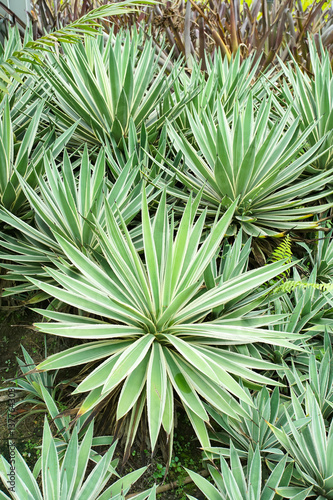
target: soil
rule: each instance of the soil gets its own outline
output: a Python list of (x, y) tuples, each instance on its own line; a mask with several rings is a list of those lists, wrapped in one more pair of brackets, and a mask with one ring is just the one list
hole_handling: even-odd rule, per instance
[[(10, 386), (15, 388), (15, 379), (21, 375), (16, 358), (23, 359), (21, 344), (26, 349), (36, 364), (45, 359), (45, 351), (48, 355), (54, 352), (58, 352), (69, 346), (64, 345), (62, 339), (44, 335), (32, 328), (33, 323), (40, 320), (39, 316), (27, 309), (21, 309), (10, 316), (0, 318), (0, 389), (6, 389), (0, 395), (0, 454), (8, 460), (8, 440), (9, 436), (7, 418), (9, 409), (17, 422), (23, 417), (22, 421), (15, 426), (15, 444), (17, 448), (24, 457), (29, 467), (33, 467), (40, 453), (39, 447), (42, 440), (43, 424), (45, 413), (31, 414), (31, 404), (19, 405), (17, 409), (8, 408), (14, 394), (15, 403), (23, 398), (24, 394), (17, 390), (9, 391)], [(177, 482), (178, 486), (158, 494), (158, 500), (186, 500), (186, 494), (190, 494), (199, 500), (204, 498), (192, 483), (183, 484), (187, 475), (183, 467), (198, 471), (203, 468), (201, 450), (185, 414), (180, 410), (174, 441), (174, 454), (172, 458), (170, 470), (166, 478), (164, 485)], [(141, 443), (135, 443), (132, 452), (132, 456), (119, 472), (125, 474), (147, 464), (148, 469), (136, 484), (131, 488), (131, 493), (143, 491), (154, 484), (161, 485), (163, 480), (165, 463), (160, 448), (155, 454), (153, 458), (148, 450), (149, 444), (144, 451)], [(117, 449), (116, 454), (121, 461), (121, 444)], [(61, 379), (66, 378), (69, 374), (60, 373)], [(0, 481), (0, 490), (4, 492), (3, 487)]]
[[(186, 494), (190, 494), (199, 500), (204, 499), (199, 490), (195, 487), (193, 483), (187, 483), (188, 476), (184, 468), (185, 467), (197, 472), (202, 471), (203, 467), (202, 460), (202, 453), (200, 449), (200, 445), (195, 436), (185, 413), (179, 409), (177, 426), (175, 430), (174, 443), (174, 450), (169, 471), (163, 483), (165, 468), (165, 462), (159, 444), (153, 458), (146, 448), (142, 454), (142, 446), (137, 442), (135, 442), (132, 450), (132, 456), (124, 466), (122, 471), (124, 474), (146, 465), (148, 468), (146, 472), (132, 488), (131, 493), (142, 491), (151, 487), (154, 483), (158, 485), (160, 490), (167, 489), (156, 496), (160, 500), (187, 500)], [(168, 487), (172, 485), (172, 489)]]

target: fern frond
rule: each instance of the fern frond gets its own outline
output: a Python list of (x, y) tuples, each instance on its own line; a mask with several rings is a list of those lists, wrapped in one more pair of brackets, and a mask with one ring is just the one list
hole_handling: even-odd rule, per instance
[(283, 283), (274, 289), (274, 293), (281, 292), (285, 293), (289, 293), (295, 290), (297, 287), (305, 289), (307, 288), (311, 288), (319, 290), (323, 292), (328, 291), (332, 291), (333, 289), (333, 283), (314, 283), (298, 281), (288, 280)]
[[(281, 260), (284, 260), (286, 264), (287, 263), (291, 263), (292, 261), (292, 251), (291, 249), (292, 241), (288, 233), (284, 238), (282, 242), (275, 248), (270, 257), (267, 261), (273, 262), (277, 262)], [(279, 278), (288, 278), (290, 275), (290, 270), (288, 270), (279, 275)]]
[(292, 260), (292, 253), (291, 246), (292, 242), (290, 237), (288, 233), (284, 238), (282, 242), (278, 245), (272, 253), (270, 259), (272, 262), (276, 262), (285, 259), (289, 264)]

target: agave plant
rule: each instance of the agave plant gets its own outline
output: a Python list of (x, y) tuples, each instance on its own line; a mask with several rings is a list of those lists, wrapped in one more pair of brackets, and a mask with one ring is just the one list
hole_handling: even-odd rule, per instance
[[(19, 399), (13, 406), (13, 415), (19, 408), (20, 412), (20, 418), (16, 419), (16, 426), (19, 426), (22, 421), (27, 417), (39, 413), (47, 414), (54, 422), (57, 432), (57, 436), (54, 440), (59, 460), (63, 458), (72, 435), (69, 429), (70, 417), (66, 415), (66, 410), (60, 414), (56, 397), (61, 384), (55, 385), (55, 379), (58, 372), (32, 373), (28, 373), (36, 366), (33, 360), (27, 351), (22, 347), (24, 358), (24, 362), (17, 357), (18, 364), (22, 372), (23, 376), (17, 379), (16, 384), (12, 389), (16, 392), (22, 391), (22, 399)], [(96, 463), (102, 458), (93, 448), (97, 446), (110, 446), (114, 440), (112, 436), (98, 436), (92, 438), (91, 448), (89, 455), (89, 459)], [(78, 420), (76, 425), (78, 441), (81, 442), (84, 437), (87, 425), (92, 421), (91, 413), (87, 413)], [(39, 458), (34, 467), (34, 472), (35, 476), (39, 474), (41, 466), (41, 458)], [(119, 460), (112, 460), (111, 467), (115, 468)], [(19, 407), (30, 405), (29, 409), (25, 410)], [(8, 387), (0, 390), (3, 391), (8, 390)]]
[[(232, 443), (230, 443), (230, 465), (229, 467), (224, 457), (220, 455), (220, 470), (216, 467), (208, 464), (208, 469), (214, 482), (213, 484), (195, 472), (187, 470), (191, 478), (204, 495), (207, 500), (274, 500), (277, 488), (288, 486), (292, 474), (293, 464), (286, 465), (287, 460), (287, 456), (283, 457), (275, 466), (264, 484), (263, 478), (262, 461), (258, 445), (254, 450), (250, 448), (246, 467), (244, 472), (240, 458)], [(188, 495), (188, 499), (196, 500), (194, 496)], [(298, 500), (306, 499), (306, 495), (298, 498)]]
[(321, 145), (319, 150), (322, 154), (315, 162), (310, 172), (314, 173), (319, 170), (320, 171), (331, 168), (333, 164), (332, 145), (333, 147), (333, 77), (330, 57), (327, 51), (320, 45), (321, 50), (319, 55), (314, 40), (309, 39), (308, 48), (310, 56), (311, 70), (313, 75), (309, 76), (306, 72), (302, 72), (295, 59), (286, 66), (282, 65), (287, 81), (282, 90), (282, 95), (285, 102), (293, 106), (293, 113), (297, 116), (301, 116), (301, 125), (304, 130), (311, 124), (316, 123), (307, 140), (310, 146), (313, 146), (325, 136), (325, 140)]
[[(64, 47), (64, 57), (49, 53), (47, 65), (39, 70), (50, 90), (50, 96), (54, 96), (52, 109), (57, 118), (58, 124), (65, 128), (81, 119), (77, 132), (79, 142), (83, 140), (91, 144), (99, 144), (106, 139), (114, 139), (118, 145), (122, 137), (128, 137), (131, 117), (139, 133), (142, 125), (146, 125), (149, 134), (153, 139), (167, 116), (171, 118), (176, 115), (190, 96), (183, 95), (178, 105), (172, 98), (170, 90), (179, 69), (179, 62), (169, 75), (167, 71), (169, 61), (161, 58), (161, 54), (155, 51), (151, 41), (146, 41), (141, 51), (140, 46), (142, 41), (137, 33), (133, 31), (126, 34), (109, 35), (105, 44), (102, 36), (86, 39), (84, 45), (80, 43)], [(165, 99), (168, 94), (169, 100)]]
[[(312, 125), (300, 134), (298, 133), (299, 123), (297, 119), (289, 126), (290, 111), (279, 121), (271, 123), (271, 99), (263, 102), (255, 114), (254, 110), (251, 96), (241, 110), (235, 104), (232, 122), (230, 126), (222, 105), (218, 103), (216, 127), (209, 111), (199, 117), (194, 110), (187, 114), (195, 140), (193, 145), (170, 124), (168, 130), (170, 139), (175, 149), (183, 152), (185, 168), (175, 171), (177, 178), (190, 190), (198, 192), (202, 189), (202, 202), (212, 214), (220, 207), (224, 210), (238, 197), (234, 220), (234, 224), (242, 226), (245, 232), (252, 236), (274, 236), (284, 231), (296, 229), (308, 230), (318, 227), (316, 221), (302, 222), (302, 220), (322, 211), (331, 205), (314, 205), (317, 200), (324, 199), (331, 191), (324, 188), (332, 179), (332, 172), (324, 172), (312, 177), (303, 179), (302, 174), (305, 168), (314, 161), (317, 153), (325, 138), (323, 137), (305, 153), (301, 154), (308, 137), (315, 125)], [(186, 195), (183, 190), (172, 187), (167, 190), (177, 198), (184, 199)]]
[(306, 383), (310, 386), (316, 399), (325, 420), (329, 421), (333, 412), (333, 361), (331, 340), (329, 334), (325, 331), (324, 353), (321, 357), (321, 359), (317, 359), (319, 356), (315, 354), (314, 350), (310, 351), (308, 358), (308, 373), (306, 373), (304, 367), (302, 372), (294, 367), (285, 369), (285, 374), (289, 384), (298, 397), (303, 397), (306, 391)]
[[(333, 499), (333, 493), (332, 459), (333, 441), (333, 421), (327, 432), (325, 422), (316, 398), (308, 385), (305, 396), (305, 411), (302, 407), (299, 401), (292, 393), (292, 401), (296, 418), (304, 418), (307, 414), (310, 418), (310, 422), (302, 429), (297, 429), (294, 424), (293, 420), (288, 414), (287, 417), (291, 431), (289, 436), (281, 429), (269, 424), (272, 430), (283, 447), (295, 461), (296, 469), (299, 473), (301, 482), (320, 498)], [(298, 492), (304, 490), (304, 486), (299, 488), (295, 487), (290, 490), (283, 488), (277, 489), (277, 493), (286, 498), (290, 498)]]
[[(45, 176), (39, 178), (39, 194), (34, 190), (24, 178), (17, 174), (18, 181), (25, 197), (34, 213), (34, 224), (28, 223), (6, 210), (0, 210), (0, 220), (6, 225), (6, 229), (0, 235), (0, 245), (3, 249), (0, 254), (4, 262), (2, 266), (8, 270), (5, 279), (15, 281), (15, 285), (4, 292), (4, 296), (30, 291), (36, 289), (25, 279), (28, 275), (40, 277), (44, 275), (43, 266), (50, 263), (50, 259), (56, 254), (60, 257), (62, 250), (54, 236), (55, 231), (78, 247), (92, 253), (99, 250), (99, 241), (92, 227), (96, 221), (105, 228), (105, 217), (104, 200), (116, 214), (118, 210), (128, 225), (140, 210), (142, 181), (139, 166), (130, 161), (124, 165), (114, 184), (108, 181), (106, 174), (105, 153), (103, 148), (93, 163), (86, 147), (81, 156), (72, 162), (68, 154), (64, 149), (62, 164), (56, 165), (50, 154), (45, 154), (44, 159)], [(149, 200), (153, 199), (159, 192), (150, 184), (147, 188)], [(9, 230), (9, 226), (14, 232)]]
[[(42, 387), (47, 391), (53, 400), (57, 391), (57, 387), (55, 385), (55, 380), (57, 372), (38, 373), (24, 376), (25, 374), (36, 366), (32, 358), (23, 346), (21, 346), (23, 354), (24, 361), (16, 357), (18, 365), (24, 377), (17, 378), (15, 387), (10, 388), (16, 392), (23, 391), (24, 398), (17, 401), (13, 406), (14, 410), (19, 406), (26, 403), (34, 405), (28, 413), (35, 413), (46, 410), (41, 408), (42, 396)], [(19, 424), (25, 417), (25, 415), (16, 423)], [(0, 392), (6, 391), (8, 388), (2, 388)]]
[[(274, 425), (279, 429), (283, 428), (289, 436), (290, 430), (286, 414), (293, 415), (293, 407), (287, 398), (281, 396), (277, 386), (271, 394), (264, 386), (253, 398), (253, 406), (241, 401), (241, 404), (247, 416), (241, 416), (237, 419), (226, 416), (215, 410), (207, 405), (206, 408), (209, 414), (218, 425), (217, 429), (212, 431), (212, 440), (215, 446), (205, 449), (215, 456), (219, 456), (230, 457), (230, 451), (229, 442), (231, 440), (241, 458), (247, 458), (252, 449), (258, 448), (262, 457), (272, 462), (276, 462), (280, 461), (284, 454), (280, 447), (277, 439), (267, 423), (268, 422)], [(308, 422), (308, 418), (301, 418), (293, 424), (298, 428)], [(245, 389), (249, 396), (251, 395), (249, 389)]]
[(43, 154), (45, 149), (49, 151), (52, 157), (57, 157), (71, 136), (77, 124), (75, 124), (62, 134), (54, 141), (53, 130), (43, 136), (38, 136), (38, 128), (41, 118), (45, 102), (36, 100), (25, 110), (25, 117), (29, 117), (28, 122), (23, 125), (18, 117), (13, 123), (11, 116), (10, 105), (7, 96), (1, 104), (2, 112), (0, 119), (0, 159), (1, 163), (0, 176), (0, 205), (5, 208), (14, 213), (18, 213), (22, 210), (26, 209), (26, 199), (19, 182), (18, 175), (22, 176), (31, 187), (35, 188), (38, 183), (38, 177), (41, 173), (43, 168)]
[[(277, 286), (268, 297), (271, 306), (276, 314), (285, 314), (286, 320), (279, 328), (279, 329), (304, 335), (308, 337), (316, 335), (321, 329), (325, 328), (325, 324), (331, 322), (327, 294), (322, 292), (316, 282), (316, 268), (313, 269), (308, 279), (302, 281), (300, 275), (295, 267), (293, 270), (293, 279), (290, 279)], [(308, 372), (308, 359), (310, 351), (295, 354), (292, 350), (285, 348), (279, 346), (275, 347), (260, 345), (258, 349), (262, 356), (269, 359), (278, 364), (283, 363), (289, 366), (293, 363), (297, 364), (297, 368), (303, 372)], [(274, 325), (269, 328), (275, 329)]]
[(333, 231), (331, 230), (324, 235), (326, 236), (316, 238), (314, 247), (302, 242), (298, 243), (306, 250), (306, 256), (303, 260), (304, 270), (309, 267), (312, 268), (316, 266), (317, 272), (317, 281), (323, 283), (330, 283), (333, 279), (333, 246), (332, 241)]
[(183, 91), (190, 92), (194, 88), (200, 89), (200, 92), (193, 96), (189, 104), (179, 115), (173, 122), (184, 134), (187, 138), (193, 134), (187, 114), (193, 107), (199, 117), (206, 111), (211, 113), (214, 118), (216, 116), (218, 103), (222, 102), (224, 110), (228, 119), (232, 118), (233, 110), (235, 103), (245, 103), (251, 92), (256, 98), (261, 99), (266, 97), (265, 83), (268, 78), (272, 85), (275, 78), (272, 72), (265, 74), (265, 79), (256, 76), (259, 64), (254, 62), (254, 57), (249, 57), (242, 61), (239, 50), (230, 61), (226, 58), (218, 51), (215, 55), (214, 59), (207, 57), (206, 66), (206, 72), (204, 73), (200, 64), (194, 62), (190, 75), (184, 70), (179, 73), (179, 79), (175, 80), (174, 86), (175, 94), (181, 97)]
[[(110, 478), (114, 475), (119, 477), (115, 470), (111, 465), (116, 445), (115, 442), (98, 462), (87, 476), (87, 470), (93, 438), (93, 422), (89, 426), (81, 443), (78, 439), (78, 430), (74, 428), (65, 454), (62, 460), (58, 458), (55, 441), (45, 416), (41, 459), (41, 479), (42, 489), (37, 481), (40, 467), (33, 474), (29, 469), (23, 458), (17, 450), (10, 463), (1, 455), (0, 460), (0, 476), (3, 483), (10, 496), (0, 491), (0, 500), (7, 500), (11, 498), (15, 500), (38, 500), (49, 499), (60, 500), (64, 499), (73, 500), (105, 500), (111, 497), (118, 500), (123, 500), (125, 495), (129, 490), (132, 484), (141, 476), (145, 469), (140, 469), (120, 478), (110, 486), (106, 487)], [(151, 491), (147, 491), (137, 497), (132, 497), (143, 500), (149, 497)]]
[(172, 439), (174, 420), (174, 390), (184, 407), (202, 445), (210, 446), (205, 425), (208, 415), (201, 401), (202, 397), (223, 412), (234, 417), (244, 411), (234, 396), (251, 404), (251, 400), (234, 377), (241, 377), (260, 383), (272, 383), (271, 379), (262, 376), (251, 369), (276, 369), (273, 364), (229, 351), (228, 345), (259, 342), (287, 345), (296, 337), (287, 333), (271, 332), (261, 327), (281, 319), (277, 316), (257, 317), (250, 325), (240, 316), (223, 321), (223, 317), (211, 321), (210, 313), (213, 309), (257, 287), (289, 266), (275, 263), (263, 269), (253, 270), (224, 282), (222, 286), (206, 290), (202, 289), (204, 272), (217, 250), (233, 215), (236, 201), (227, 211), (221, 219), (216, 221), (206, 239), (201, 243), (205, 214), (195, 221), (199, 199), (189, 200), (174, 238), (174, 220), (168, 221), (165, 191), (151, 223), (146, 198), (143, 190), (142, 219), (145, 265), (136, 250), (124, 222), (119, 227), (112, 211), (106, 205), (107, 227), (106, 232), (97, 224), (103, 257), (96, 260), (90, 255), (80, 250), (59, 235), (54, 235), (71, 265), (52, 260), (59, 271), (47, 267), (48, 275), (61, 286), (55, 286), (30, 278), (31, 282), (45, 292), (60, 300), (89, 313), (90, 317), (49, 311), (40, 311), (45, 317), (56, 321), (36, 324), (43, 332), (93, 341), (76, 346), (68, 350), (51, 356), (37, 366), (37, 370), (47, 370), (83, 364), (105, 358), (76, 388), (75, 393), (89, 392), (78, 412), (78, 417), (93, 409), (120, 388), (117, 410), (117, 420), (132, 412), (133, 428), (136, 428), (146, 402), (151, 445), (154, 450), (161, 426)]

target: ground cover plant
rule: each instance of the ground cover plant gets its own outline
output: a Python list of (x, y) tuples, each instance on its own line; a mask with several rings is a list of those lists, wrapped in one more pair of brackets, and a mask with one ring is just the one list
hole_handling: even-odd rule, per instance
[(125, 499), (188, 498), (269, 500), (283, 498), (333, 498), (332, 239), (333, 178), (332, 163), (332, 9), (324, 2), (225, 2), (164, 4), (124, 2), (94, 6), (84, 2), (34, 1), (32, 28), (21, 36), (17, 27), (8, 25), (0, 50), (0, 230), (1, 304), (3, 312), (28, 308), (41, 319), (30, 326), (33, 334), (58, 339), (56, 352), (45, 352), (40, 362), (25, 347), (13, 380), (4, 380), (0, 394), (20, 394), (8, 408), (8, 436), (30, 418), (43, 418), (43, 438), (34, 464), (14, 446), (0, 450), (0, 499)]

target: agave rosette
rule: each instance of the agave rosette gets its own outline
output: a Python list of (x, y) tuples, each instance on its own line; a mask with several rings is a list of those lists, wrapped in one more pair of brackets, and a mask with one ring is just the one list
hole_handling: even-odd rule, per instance
[[(34, 223), (28, 223), (4, 209), (0, 209), (0, 220), (13, 230), (11, 234), (7, 231), (0, 232), (0, 256), (4, 262), (3, 267), (8, 271), (4, 279), (16, 281), (14, 286), (6, 289), (5, 296), (24, 292), (28, 292), (36, 288), (27, 281), (26, 276), (46, 276), (43, 267), (56, 255), (64, 257), (62, 250), (54, 236), (55, 231), (79, 248), (84, 248), (89, 252), (99, 251), (99, 240), (92, 228), (96, 221), (105, 228), (105, 204), (109, 205), (116, 214), (119, 210), (127, 225), (137, 215), (141, 206), (141, 191), (143, 182), (140, 176), (139, 166), (130, 161), (125, 164), (113, 184), (107, 179), (105, 169), (105, 153), (102, 149), (95, 161), (91, 161), (86, 147), (80, 158), (72, 162), (65, 149), (62, 163), (57, 165), (49, 154), (44, 154), (44, 165), (45, 175), (39, 179), (39, 192), (35, 191), (18, 173), (17, 177), (20, 187), (34, 214)], [(152, 199), (157, 195), (157, 191), (151, 184), (147, 189), (148, 198)], [(142, 234), (138, 228), (137, 233)], [(22, 285), (17, 282), (22, 280)]]
[[(278, 488), (277, 493), (286, 498), (294, 498), (294, 495), (299, 494), (301, 498), (307, 498), (305, 494), (304, 486), (308, 486), (308, 492), (320, 498), (333, 499), (333, 493), (332, 457), (333, 443), (333, 421), (330, 422), (329, 428), (326, 427), (325, 421), (315, 396), (310, 387), (311, 386), (307, 386), (304, 396), (305, 410), (301, 403), (304, 398), (297, 398), (293, 392), (291, 392), (294, 411), (294, 419), (286, 413), (291, 432), (288, 436), (284, 429), (279, 429), (271, 424), (269, 424), (276, 437), (282, 446), (290, 456), (294, 459), (298, 477), (299, 486), (287, 488)], [(308, 423), (301, 429), (296, 428), (295, 421), (293, 420), (308, 417)]]
[(59, 155), (76, 128), (76, 123), (70, 127), (54, 141), (53, 131), (40, 133), (39, 128), (44, 107), (44, 100), (27, 101), (27, 108), (20, 110), (20, 115), (24, 114), (24, 124), (22, 124), (22, 116), (17, 116), (17, 106), (13, 108), (14, 120), (11, 112), (9, 100), (7, 96), (1, 104), (0, 127), (0, 160), (1, 164), (0, 175), (0, 205), (15, 213), (24, 213), (27, 207), (26, 199), (18, 178), (18, 174), (25, 178), (27, 182), (32, 188), (36, 188), (39, 176), (43, 171), (43, 157), (44, 151), (48, 151), (51, 157), (55, 158)]
[(38, 370), (56, 369), (105, 359), (76, 387), (75, 393), (90, 392), (77, 412), (79, 416), (97, 406), (117, 388), (121, 387), (117, 408), (117, 420), (123, 417), (133, 410), (136, 419), (140, 418), (146, 401), (151, 444), (154, 449), (161, 426), (171, 436), (174, 423), (174, 392), (181, 401), (202, 444), (210, 446), (205, 425), (208, 415), (200, 398), (204, 398), (221, 411), (234, 417), (244, 412), (237, 399), (252, 401), (236, 380), (241, 377), (260, 383), (275, 383), (252, 369), (275, 369), (273, 364), (229, 351), (227, 346), (261, 341), (282, 345), (291, 345), (295, 335), (266, 330), (263, 326), (280, 320), (281, 316), (260, 316), (249, 323), (241, 316), (211, 321), (209, 315), (213, 309), (257, 287), (290, 266), (277, 263), (234, 277), (220, 286), (204, 291), (203, 274), (216, 252), (232, 218), (237, 200), (227, 211), (221, 219), (216, 221), (206, 239), (201, 243), (205, 212), (195, 219), (199, 199), (189, 199), (175, 237), (173, 217), (169, 222), (165, 191), (155, 216), (151, 222), (144, 190), (142, 212), (144, 264), (133, 243), (124, 222), (121, 231), (111, 210), (107, 208), (106, 231), (97, 225), (103, 257), (98, 260), (78, 249), (59, 235), (55, 235), (67, 258), (72, 264), (71, 268), (54, 260), (59, 270), (48, 268), (47, 272), (60, 286), (54, 286), (29, 278), (33, 283), (52, 296), (84, 311), (90, 316), (39, 310), (45, 317), (57, 321), (37, 324), (38, 328), (47, 333), (90, 341), (51, 356), (37, 366)]
[(144, 42), (134, 30), (126, 33), (120, 32), (115, 36), (109, 35), (106, 42), (102, 36), (86, 39), (85, 43), (63, 46), (64, 56), (59, 57), (54, 54), (50, 54), (44, 68), (40, 68), (41, 75), (52, 92), (52, 98), (49, 102), (58, 124), (63, 129), (80, 120), (75, 138), (80, 143), (84, 141), (91, 145), (99, 145), (107, 139), (112, 139), (118, 144), (124, 137), (128, 138), (130, 122), (134, 122), (136, 130), (140, 132), (142, 125), (146, 125), (150, 137), (155, 138), (158, 130), (162, 127), (166, 116), (175, 117), (190, 97), (183, 93), (178, 102), (174, 100), (171, 89), (180, 66), (180, 62), (173, 67), (170, 74), (168, 70), (169, 58), (161, 59), (161, 51), (156, 53), (151, 41), (146, 41), (141, 51), (140, 44)]
[[(20, 453), (15, 448), (15, 456), (10, 464), (4, 457), (0, 455), (0, 477), (10, 496), (0, 491), (0, 500), (20, 500), (24, 498), (28, 500), (41, 500), (45, 499), (62, 500), (105, 500), (111, 498), (118, 500), (124, 500), (131, 486), (145, 471), (145, 467), (134, 471), (120, 478), (114, 468), (115, 464), (113, 457), (116, 446), (116, 441), (103, 456), (95, 455), (95, 466), (88, 472), (88, 464), (93, 452), (93, 423), (91, 422), (82, 440), (79, 440), (77, 425), (70, 436), (64, 456), (60, 458), (57, 452), (56, 441), (52, 434), (46, 417), (45, 416), (41, 458), (37, 463), (32, 473)], [(153, 488), (133, 497), (142, 500), (146, 500), (155, 488)], [(112, 475), (119, 478), (111, 486), (107, 485)], [(36, 479), (41, 472), (41, 487)]]
[[(197, 487), (201, 490), (207, 500), (273, 500), (276, 494), (277, 487), (288, 487), (293, 469), (293, 464), (287, 464), (287, 456), (281, 459), (277, 464), (272, 467), (271, 473), (264, 482), (265, 472), (259, 447), (258, 445), (253, 452), (252, 446), (249, 449), (249, 454), (246, 466), (243, 468), (240, 455), (231, 442), (230, 445), (230, 466), (227, 462), (224, 457), (220, 455), (220, 465), (219, 469), (212, 465), (208, 465), (208, 469), (213, 480), (213, 483), (205, 479), (199, 474), (189, 470), (187, 471)], [(188, 495), (189, 500), (197, 500), (194, 496)], [(297, 500), (304, 500), (306, 496), (302, 497), (297, 497)]]
[(284, 84), (282, 90), (282, 98), (287, 104), (292, 106), (293, 114), (300, 117), (302, 128), (305, 129), (315, 123), (315, 127), (312, 130), (308, 138), (308, 142), (310, 146), (314, 146), (324, 137), (326, 137), (320, 148), (321, 155), (308, 170), (312, 173), (316, 173), (320, 171), (331, 169), (333, 164), (333, 157), (332, 153), (333, 141), (333, 76), (330, 57), (324, 50), (320, 40), (320, 52), (319, 54), (314, 41), (310, 39), (308, 46), (313, 76), (309, 76), (306, 72), (302, 72), (295, 60), (293, 60), (286, 65), (282, 64), (283, 69), (287, 80)]
[[(234, 225), (242, 227), (247, 234), (253, 236), (275, 236), (282, 232), (295, 229), (308, 230), (318, 227), (317, 221), (302, 221), (331, 206), (331, 204), (317, 204), (318, 200), (324, 200), (332, 191), (324, 187), (333, 180), (333, 175), (331, 171), (306, 178), (302, 177), (305, 168), (314, 161), (325, 137), (320, 138), (317, 143), (304, 152), (304, 147), (308, 137), (314, 128), (315, 123), (299, 134), (299, 119), (293, 120), (290, 126), (290, 110), (279, 120), (272, 122), (271, 97), (260, 105), (257, 111), (250, 95), (245, 106), (235, 104), (231, 125), (220, 102), (217, 107), (217, 125), (208, 109), (199, 116), (194, 109), (187, 114), (195, 141), (192, 145), (187, 138), (170, 123), (168, 129), (170, 140), (176, 150), (182, 152), (184, 159), (184, 169), (173, 169), (178, 179), (190, 190), (196, 192), (202, 191), (202, 205), (207, 206), (213, 215), (220, 206), (224, 210), (238, 198), (234, 219)], [(172, 186), (167, 186), (168, 192), (178, 198), (183, 199), (188, 195), (184, 191)]]

